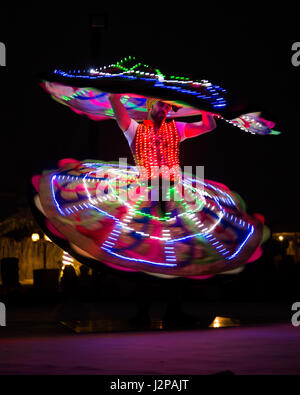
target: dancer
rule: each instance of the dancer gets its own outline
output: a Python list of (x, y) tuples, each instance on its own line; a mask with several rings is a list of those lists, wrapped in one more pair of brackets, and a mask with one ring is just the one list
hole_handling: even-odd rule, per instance
[[(58, 101), (66, 105), (77, 113), (98, 121), (115, 118), (127, 139), (135, 160), (135, 166), (92, 160), (65, 159), (58, 162), (58, 168), (33, 178), (35, 189), (34, 206), (44, 218), (49, 237), (55, 235), (57, 243), (63, 245), (65, 250), (91, 265), (98, 265), (128, 272), (139, 272), (170, 278), (206, 279), (218, 273), (235, 269), (258, 258), (261, 253), (260, 245), (264, 240), (263, 216), (249, 215), (241, 198), (224, 185), (192, 175), (182, 177), (179, 161), (179, 145), (185, 139), (195, 137), (215, 129), (216, 125), (214, 118), (227, 121), (234, 126), (251, 133), (272, 134), (271, 128), (274, 124), (261, 118), (256, 114), (247, 114), (231, 120), (224, 119), (224, 114), (231, 109), (224, 89), (205, 80), (197, 81), (172, 76), (168, 78), (158, 71), (154, 73), (139, 64), (129, 66), (124, 61), (102, 69), (80, 73), (57, 70), (42, 81), (42, 87)], [(202, 114), (202, 121), (194, 123), (174, 121), (178, 117), (189, 117)], [(168, 187), (149, 185), (148, 180), (170, 180)]]
[[(139, 168), (141, 177), (144, 169), (148, 180), (152, 177), (159, 176), (160, 178), (158, 201), (159, 199), (163, 215), (164, 214), (167, 188), (163, 191), (162, 173), (159, 168), (166, 166), (169, 170), (174, 171), (174, 164), (179, 167), (179, 147), (170, 147), (171, 144), (178, 144), (177, 134), (179, 137), (179, 143), (188, 138), (196, 137), (204, 133), (210, 132), (215, 129), (216, 123), (213, 116), (207, 112), (202, 111), (202, 121), (197, 123), (171, 122), (167, 124), (167, 129), (165, 126), (167, 116), (170, 110), (175, 107), (170, 104), (158, 99), (152, 98), (147, 99), (146, 106), (148, 111), (146, 120), (140, 125), (133, 119), (131, 119), (125, 107), (121, 102), (121, 94), (110, 94), (108, 97), (115, 115), (115, 118), (119, 126), (124, 133), (136, 162), (142, 165), (143, 169)], [(148, 138), (154, 137), (153, 141), (147, 143), (153, 144), (155, 150), (154, 155), (158, 160), (154, 163), (150, 163), (148, 154), (143, 158), (136, 158), (141, 147), (137, 147), (137, 140), (143, 140), (142, 152), (145, 147), (145, 136), (146, 132)], [(175, 156), (167, 155), (162, 150), (163, 146), (162, 141), (169, 146), (168, 149), (174, 151)], [(149, 127), (154, 133), (155, 137), (148, 133)], [(168, 141), (166, 135), (165, 130), (169, 130)], [(173, 173), (170, 177), (173, 185)], [(136, 136), (138, 130), (140, 135)], [(167, 171), (167, 176), (169, 179), (169, 174)], [(168, 181), (165, 185), (169, 186)]]
[[(120, 128), (124, 133), (129, 144), (133, 156), (137, 159), (136, 140), (137, 129), (143, 135), (144, 131), (144, 127), (153, 129), (155, 136), (155, 144), (156, 154), (158, 159), (157, 163), (158, 167), (164, 165), (170, 168), (174, 165), (174, 162), (169, 163), (165, 161), (162, 163), (164, 156), (160, 149), (159, 140), (164, 137), (160, 131), (164, 126), (168, 114), (173, 106), (159, 99), (149, 98), (146, 104), (148, 112), (147, 119), (140, 126), (135, 120), (130, 118), (125, 107), (121, 102), (121, 94), (110, 94), (108, 97), (114, 112), (116, 120)], [(179, 283), (173, 281), (167, 285), (167, 304), (165, 313), (163, 317), (164, 323), (168, 325), (172, 323), (179, 324), (179, 323), (192, 324), (196, 322), (198, 318), (190, 316), (183, 312), (181, 305), (181, 288)], [(216, 128), (216, 123), (212, 114), (202, 111), (202, 121), (197, 123), (171, 122), (167, 129), (172, 128), (172, 134), (179, 134), (179, 142), (188, 138), (192, 138), (211, 131)], [(131, 322), (135, 324), (149, 324), (150, 320), (150, 315), (149, 311), (151, 304), (151, 286), (147, 280), (143, 282), (137, 282), (137, 296), (138, 310), (136, 316), (131, 319)], [(162, 207), (164, 206), (166, 191), (162, 191), (163, 184), (160, 184), (160, 191), (159, 200)], [(177, 157), (175, 161), (179, 165), (179, 149), (175, 150)], [(173, 144), (178, 139), (172, 138), (166, 144)], [(144, 166), (149, 167), (147, 162), (143, 161)], [(149, 171), (152, 176), (157, 172)], [(166, 209), (162, 208), (162, 215)], [(171, 160), (171, 155), (166, 158)]]

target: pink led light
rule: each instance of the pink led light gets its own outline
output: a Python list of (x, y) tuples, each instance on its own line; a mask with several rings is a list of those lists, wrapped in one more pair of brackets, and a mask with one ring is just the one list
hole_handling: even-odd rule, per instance
[(41, 175), (36, 175), (34, 176), (33, 176), (31, 180), (34, 187), (39, 194), (39, 184), (41, 177)]

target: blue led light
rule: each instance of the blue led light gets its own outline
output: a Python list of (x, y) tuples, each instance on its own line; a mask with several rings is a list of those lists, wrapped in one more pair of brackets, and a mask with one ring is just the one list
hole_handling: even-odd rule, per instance
[(241, 244), (235, 253), (230, 256), (231, 257), (226, 257), (226, 259), (233, 259), (241, 250), (245, 244), (254, 232), (254, 228), (255, 227), (251, 226), (251, 229), (249, 233), (245, 239), (243, 243), (241, 243)]
[[(64, 77), (71, 78), (81, 78), (93, 80), (107, 78), (112, 78), (114, 77), (122, 79), (139, 80), (146, 81), (155, 82), (154, 86), (178, 91), (178, 92), (191, 95), (194, 95), (201, 99), (207, 100), (211, 100), (220, 94), (215, 90), (217, 89), (222, 92), (226, 92), (226, 90), (221, 88), (217, 85), (210, 84), (209, 86), (205, 85), (203, 89), (209, 94), (209, 96), (202, 94), (195, 90), (187, 89), (186, 87), (182, 87), (182, 83), (178, 81), (171, 81), (172, 86), (167, 84), (171, 82), (164, 83), (163, 81), (157, 80), (157, 76), (149, 77), (140, 76), (146, 73), (140, 71), (139, 76), (128, 75), (117, 73), (114, 74), (110, 73), (106, 73), (95, 75), (88, 75), (80, 74), (80, 70), (71, 72), (71, 69), (67, 72), (60, 70), (55, 69), (53, 74), (58, 74)], [(224, 98), (219, 98), (220, 104), (215, 105), (214, 107), (225, 107), (226, 103)], [(88, 100), (90, 99), (82, 96), (82, 100)], [(174, 84), (178, 84), (175, 87)]]
[(154, 265), (158, 266), (162, 266), (173, 267), (178, 266), (175, 264), (166, 263), (156, 262), (150, 261), (137, 258), (135, 258), (125, 257), (110, 250), (106, 248), (100, 247), (108, 253), (122, 259), (131, 261), (145, 263)]
[(54, 175), (51, 179), (51, 191), (53, 200), (58, 211), (64, 216), (65, 216), (65, 214), (61, 209), (56, 199), (55, 195), (53, 182), (56, 178), (56, 175)]
[[(225, 246), (221, 245), (217, 247), (216, 248), (217, 251), (219, 249)], [(220, 251), (219, 250), (219, 252), (220, 252)]]

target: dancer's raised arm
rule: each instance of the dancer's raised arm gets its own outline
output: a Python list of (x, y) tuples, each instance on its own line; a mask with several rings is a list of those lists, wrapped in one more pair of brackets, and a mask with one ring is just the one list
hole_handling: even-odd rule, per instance
[(120, 94), (109, 94), (108, 97), (115, 115), (116, 120), (119, 126), (124, 133), (129, 127), (131, 120), (124, 105), (122, 104), (120, 100), (122, 95)]
[(202, 121), (195, 123), (186, 123), (185, 130), (185, 138), (192, 138), (211, 131), (215, 129), (216, 127), (216, 123), (214, 118), (212, 114), (208, 113), (209, 112), (202, 111)]

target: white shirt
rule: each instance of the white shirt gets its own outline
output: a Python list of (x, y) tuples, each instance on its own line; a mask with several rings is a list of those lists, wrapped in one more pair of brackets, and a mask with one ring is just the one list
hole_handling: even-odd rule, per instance
[[(128, 128), (124, 133), (125, 136), (128, 142), (129, 146), (131, 146), (131, 145), (136, 133), (138, 125), (140, 124), (133, 119), (131, 119), (131, 122)], [(186, 123), (182, 122), (175, 122), (180, 138), (180, 142), (181, 142), (186, 138), (185, 135), (185, 127)]]

